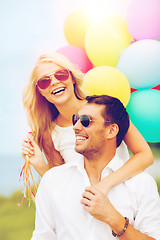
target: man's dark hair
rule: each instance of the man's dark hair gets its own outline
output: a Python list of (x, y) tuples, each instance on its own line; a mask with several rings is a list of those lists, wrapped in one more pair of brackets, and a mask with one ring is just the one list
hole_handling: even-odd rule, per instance
[[(111, 121), (111, 123), (115, 123), (118, 125), (119, 129), (119, 131), (117, 135), (117, 148), (121, 143), (128, 130), (130, 122), (129, 120), (129, 116), (126, 110), (126, 109), (119, 99), (106, 95), (94, 95), (92, 96), (87, 96), (86, 99), (88, 102), (89, 103), (94, 103), (100, 105), (104, 105), (105, 107), (104, 111), (102, 113), (103, 118), (104, 116), (105, 121)], [(107, 122), (106, 124), (108, 124)]]

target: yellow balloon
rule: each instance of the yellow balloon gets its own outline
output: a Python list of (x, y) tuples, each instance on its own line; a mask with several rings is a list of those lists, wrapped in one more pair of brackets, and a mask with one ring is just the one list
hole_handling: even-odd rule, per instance
[(104, 17), (98, 22), (97, 22), (90, 24), (86, 33), (85, 44), (85, 49), (88, 56), (90, 60), (94, 65), (95, 66), (103, 66), (103, 65), (116, 67), (119, 58), (122, 51), (123, 50), (128, 47), (133, 39), (129, 33), (124, 19), (119, 16), (115, 15), (108, 15)]
[(81, 48), (84, 49), (85, 42), (85, 38), (86, 32), (90, 23), (89, 17), (83, 9), (77, 9), (69, 14), (66, 18), (64, 24), (64, 34), (67, 41), (70, 45), (73, 45)]
[(107, 66), (99, 66), (101, 67), (96, 67), (90, 70), (85, 74), (84, 81), (82, 87), (82, 88), (86, 93), (88, 95), (103, 95), (103, 94), (118, 98), (126, 107), (128, 103), (130, 98), (130, 86), (128, 81), (124, 74), (117, 69), (113, 67)]

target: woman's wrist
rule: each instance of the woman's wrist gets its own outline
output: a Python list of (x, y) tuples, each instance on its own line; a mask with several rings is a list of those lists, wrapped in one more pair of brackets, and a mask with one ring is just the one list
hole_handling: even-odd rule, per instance
[(49, 170), (49, 166), (48, 165), (43, 158), (43, 161), (39, 161), (38, 164), (37, 163), (34, 167), (35, 169), (41, 177), (43, 176), (45, 172)]

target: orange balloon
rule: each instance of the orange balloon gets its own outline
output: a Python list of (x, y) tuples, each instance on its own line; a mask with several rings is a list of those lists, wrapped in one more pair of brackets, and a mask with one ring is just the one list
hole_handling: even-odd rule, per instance
[(64, 34), (67, 41), (70, 45), (76, 46), (81, 48), (84, 49), (85, 35), (87, 30), (90, 23), (89, 17), (83, 9), (77, 9), (69, 14), (66, 18), (64, 24)]

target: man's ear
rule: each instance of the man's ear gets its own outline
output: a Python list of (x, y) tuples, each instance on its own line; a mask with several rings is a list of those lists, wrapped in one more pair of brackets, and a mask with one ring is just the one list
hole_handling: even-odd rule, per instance
[(107, 127), (106, 131), (106, 135), (107, 139), (111, 139), (117, 136), (118, 132), (119, 132), (119, 128), (117, 124), (113, 123), (115, 124), (111, 124)]

